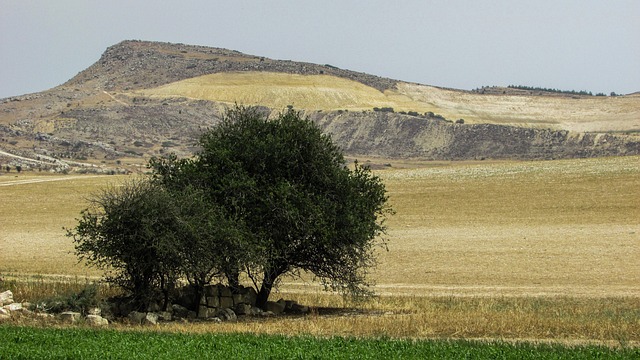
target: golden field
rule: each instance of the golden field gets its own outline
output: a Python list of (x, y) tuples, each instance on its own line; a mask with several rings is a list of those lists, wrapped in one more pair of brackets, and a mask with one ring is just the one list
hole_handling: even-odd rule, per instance
[[(375, 172), (385, 181), (396, 215), (388, 220), (389, 251), (380, 251), (380, 263), (374, 274), (380, 299), (356, 307), (360, 311), (332, 316), (324, 315), (222, 325), (218, 330), (293, 333), (299, 332), (323, 335), (381, 335), (419, 337), (489, 337), (640, 341), (640, 161), (640, 157), (606, 158), (531, 162), (447, 162), (427, 163), (372, 159), (372, 163), (390, 162), (393, 167)], [(63, 227), (72, 227), (89, 195), (107, 184), (115, 185), (128, 178), (124, 176), (71, 176), (3, 173), (0, 177), (0, 229), (0, 277), (28, 280), (28, 274), (39, 274), (41, 279), (53, 274), (76, 276), (98, 276), (97, 272), (77, 264), (71, 241), (64, 236)], [(322, 307), (355, 307), (337, 296), (320, 294), (313, 284), (296, 283), (284, 278), (278, 297), (294, 298), (310, 305)], [(212, 331), (212, 324), (189, 327), (194, 331)], [(24, 296), (34, 289), (24, 286)], [(188, 331), (175, 324), (175, 330)]]
[(451, 120), (462, 118), (468, 123), (489, 123), (519, 126), (548, 128), (581, 132), (606, 132), (637, 133), (640, 129), (640, 96), (634, 95), (611, 97), (594, 96), (574, 98), (569, 97), (526, 95), (488, 95), (410, 83), (398, 82), (394, 88), (383, 92), (356, 81), (327, 75), (307, 75), (261, 72), (228, 72), (200, 76), (156, 87), (123, 94), (132, 98), (139, 95), (163, 99), (172, 97), (214, 101), (227, 104), (262, 105), (275, 109), (283, 109), (290, 105), (298, 109), (310, 111), (323, 110), (347, 110), (351, 111), (370, 110), (375, 107), (391, 107), (396, 111), (433, 112)]

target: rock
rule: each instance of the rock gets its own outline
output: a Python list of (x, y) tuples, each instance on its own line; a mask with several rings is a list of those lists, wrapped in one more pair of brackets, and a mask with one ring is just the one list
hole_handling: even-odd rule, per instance
[(257, 294), (256, 290), (253, 287), (243, 288), (243, 294), (244, 300), (243, 302), (252, 306), (254, 308), (256, 304)]
[(278, 302), (268, 301), (266, 302), (264, 310), (267, 312), (271, 312), (274, 314), (280, 314), (284, 312), (285, 307), (285, 303), (283, 302)]
[(9, 290), (8, 290), (1, 293), (0, 294), (0, 306), (4, 306), (2, 305), (7, 304), (13, 303), (13, 293)]
[(204, 288), (204, 293), (206, 297), (218, 297), (219, 295), (218, 286), (216, 285), (206, 285)]
[(233, 321), (237, 320), (237, 317), (235, 312), (229, 308), (223, 308), (218, 311), (214, 316), (219, 318), (223, 321)]
[(220, 308), (232, 308), (234, 305), (233, 298), (231, 297), (220, 297), (219, 300), (220, 304), (219, 305)]
[(148, 312), (157, 312), (161, 310), (161, 306), (157, 303), (155, 302), (151, 302), (153, 303), (150, 303), (147, 309)]
[(219, 298), (218, 296), (210, 296), (206, 297), (206, 305), (209, 307), (220, 307), (220, 303)]
[(0, 321), (5, 320), (7, 320), (11, 318), (11, 316), (9, 315), (4, 314), (0, 314)]
[(24, 308), (23, 307), (21, 303), (11, 303), (11, 304), (3, 306), (4, 309), (9, 311), (11, 312), (16, 311), (20, 311)]
[(245, 302), (244, 299), (244, 295), (240, 294), (234, 294), (232, 297), (232, 298), (234, 305), (237, 305)]
[(132, 311), (127, 316), (130, 321), (135, 324), (142, 324), (142, 323), (145, 318), (147, 314), (143, 312), (133, 311)]
[(9, 310), (5, 309), (1, 307), (0, 308), (0, 315), (10, 315), (10, 314)]
[(300, 305), (296, 303), (294, 304), (293, 304), (290, 311), (293, 313), (301, 314), (305, 314), (309, 313), (310, 308), (307, 306)]
[(215, 308), (211, 308), (204, 306), (200, 306), (197, 317), (200, 319), (206, 319), (215, 316), (217, 309)]
[(173, 313), (176, 317), (181, 318), (187, 318), (190, 311), (185, 307), (181, 305), (177, 304), (173, 304), (172, 307)]
[(152, 312), (148, 312), (144, 318), (143, 317), (142, 324), (145, 325), (155, 325), (158, 323), (159, 315), (156, 313)]
[(59, 315), (61, 321), (67, 323), (76, 323), (81, 318), (81, 314), (77, 312), (64, 312)]
[(168, 311), (161, 311), (163, 312), (158, 312), (159, 318), (159, 320), (164, 321), (172, 321), (172, 313)]
[(101, 315), (102, 310), (98, 307), (93, 307), (95, 308), (90, 308), (87, 310), (87, 314), (90, 315)]
[(238, 315), (246, 315), (251, 313), (251, 305), (242, 303), (235, 305), (235, 313)]
[(230, 288), (225, 286), (218, 286), (220, 297), (232, 297), (233, 294), (232, 293)]
[(249, 315), (255, 316), (257, 315), (261, 315), (263, 311), (260, 308), (256, 307), (252, 307), (251, 306)]
[[(294, 301), (290, 300), (286, 300), (284, 301), (285, 305), (285, 312), (287, 312), (291, 311), (294, 304), (298, 304)], [(281, 300), (282, 302), (282, 299)]]
[(89, 314), (91, 315), (87, 315), (85, 319), (86, 323), (92, 326), (105, 326), (109, 324), (108, 320), (103, 318), (99, 315), (93, 315)]

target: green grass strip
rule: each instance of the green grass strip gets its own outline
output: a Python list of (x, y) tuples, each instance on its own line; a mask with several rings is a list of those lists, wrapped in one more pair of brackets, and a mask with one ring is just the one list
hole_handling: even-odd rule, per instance
[(391, 339), (321, 338), (306, 336), (294, 337), (246, 334), (192, 334), (133, 331), (96, 330), (84, 328), (73, 328), (63, 329), (4, 326), (0, 326), (0, 359), (215, 359), (507, 359), (640, 359), (640, 348), (623, 348), (613, 349), (601, 346), (566, 347), (558, 345), (536, 345), (524, 343), (515, 344), (500, 342), (489, 343), (458, 340), (395, 340)]

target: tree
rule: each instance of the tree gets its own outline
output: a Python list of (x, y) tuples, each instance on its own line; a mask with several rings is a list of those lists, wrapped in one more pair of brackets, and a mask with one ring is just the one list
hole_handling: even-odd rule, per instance
[(381, 179), (373, 175), (369, 169), (356, 163), (353, 170), (349, 169), (339, 148), (310, 121), (291, 109), (270, 120), (254, 108), (237, 107), (228, 111), (220, 124), (203, 135), (198, 142), (202, 150), (191, 159), (177, 159), (174, 155), (150, 161), (155, 182), (176, 195), (187, 186), (202, 192), (207, 200), (206, 206), (220, 209), (221, 216), (235, 225), (242, 225), (234, 242), (228, 242), (227, 255), (221, 268), (232, 286), (237, 282), (240, 274), (244, 273), (252, 279), (258, 291), (257, 306), (264, 306), (278, 279), (284, 274), (297, 275), (303, 270), (314, 274), (326, 288), (354, 295), (369, 294), (367, 275), (371, 267), (375, 265), (375, 247), (387, 245), (381, 236), (386, 230), (384, 219), (393, 212), (388, 205), (386, 191)]
[(67, 231), (67, 235), (74, 238), (76, 254), (89, 264), (108, 271), (106, 278), (107, 282), (121, 287), (132, 297), (132, 301), (137, 308), (144, 309), (157, 297), (159, 292), (167, 293), (177, 278), (178, 259), (171, 256), (177, 251), (174, 247), (176, 234), (175, 208), (169, 206), (170, 200), (168, 193), (147, 181), (136, 181), (117, 188), (109, 188), (94, 196), (92, 200), (92, 207), (83, 211), (77, 227)]
[(109, 188), (94, 197), (91, 208), (84, 210), (76, 228), (68, 230), (68, 236), (73, 237), (77, 255), (92, 265), (108, 271), (106, 281), (125, 290), (135, 308), (145, 310), (162, 295), (163, 301), (162, 307), (166, 309), (176, 282), (179, 278), (186, 278), (195, 288), (193, 303), (197, 305), (205, 285), (211, 282), (214, 277), (222, 275), (225, 255), (242, 230), (241, 224), (229, 222), (224, 218), (222, 209), (212, 204), (206, 204), (201, 191), (187, 186), (178, 193), (170, 193), (157, 184), (148, 180), (138, 180), (116, 188)]

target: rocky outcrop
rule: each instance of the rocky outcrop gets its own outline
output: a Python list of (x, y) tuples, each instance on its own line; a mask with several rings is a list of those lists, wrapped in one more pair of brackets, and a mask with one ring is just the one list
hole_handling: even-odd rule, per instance
[(538, 129), (488, 124), (464, 124), (426, 116), (415, 116), (385, 112), (316, 112), (309, 115), (348, 155), (375, 156), (387, 158), (416, 158), (430, 160), (505, 159), (521, 159), (526, 160), (635, 155), (640, 154), (640, 137), (605, 134), (572, 133), (568, 131), (545, 129)]
[(259, 56), (247, 55), (237, 51), (219, 48), (145, 41), (124, 41), (107, 49), (102, 55), (99, 61), (67, 82), (63, 86), (75, 86), (89, 82), (105, 91), (122, 90), (130, 90), (154, 87), (173, 82), (203, 75), (224, 72), (235, 72), (258, 71), (308, 75), (326, 74), (357, 81), (382, 91), (394, 87), (397, 81), (364, 73), (341, 69), (334, 66), (284, 60), (274, 60)]

